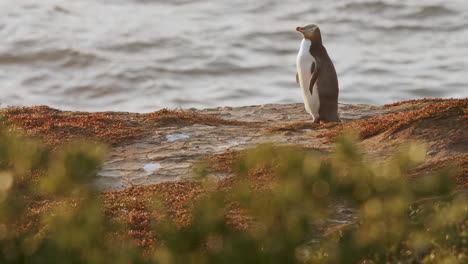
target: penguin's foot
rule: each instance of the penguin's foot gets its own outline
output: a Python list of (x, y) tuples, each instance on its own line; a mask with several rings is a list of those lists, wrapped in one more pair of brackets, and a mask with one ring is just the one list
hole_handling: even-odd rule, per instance
[(320, 123), (324, 124), (327, 123), (339, 123), (343, 122), (339, 119), (335, 119), (337, 120), (320, 120)]

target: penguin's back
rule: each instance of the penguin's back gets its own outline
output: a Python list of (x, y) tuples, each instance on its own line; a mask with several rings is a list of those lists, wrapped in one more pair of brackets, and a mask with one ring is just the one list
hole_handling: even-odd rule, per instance
[(321, 120), (331, 122), (339, 122), (338, 109), (338, 103), (339, 87), (337, 75), (335, 68), (332, 61), (326, 51), (324, 47), (322, 52), (316, 55), (318, 60), (320, 60), (320, 69), (319, 73), (317, 80), (315, 84), (317, 87), (319, 98), (320, 104), (319, 115)]

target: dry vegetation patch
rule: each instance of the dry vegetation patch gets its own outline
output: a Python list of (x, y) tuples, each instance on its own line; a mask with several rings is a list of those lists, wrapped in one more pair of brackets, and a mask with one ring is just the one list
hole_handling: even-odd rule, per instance
[[(275, 162), (267, 164), (260, 164), (248, 171), (248, 177), (235, 176), (224, 179), (216, 183), (215, 188), (206, 188), (202, 183), (190, 182), (165, 183), (148, 186), (136, 186), (125, 190), (102, 193), (99, 197), (103, 205), (103, 213), (109, 221), (127, 226), (120, 230), (116, 237), (132, 238), (138, 246), (150, 252), (159, 244), (157, 230), (153, 227), (159, 221), (166, 217), (171, 219), (181, 228), (189, 226), (192, 220), (192, 210), (196, 201), (208, 193), (214, 191), (220, 191), (227, 194), (225, 204), (225, 214), (231, 227), (235, 230), (245, 230), (251, 226), (252, 220), (246, 210), (229, 198), (234, 186), (245, 178), (253, 191), (264, 193), (268, 193), (275, 182), (274, 170)], [(408, 177), (415, 178), (432, 173), (445, 168), (449, 165), (460, 165), (459, 169), (456, 173), (460, 188), (466, 188), (467, 180), (468, 155), (461, 155), (442, 162), (436, 162), (424, 165), (409, 172)], [(44, 200), (32, 202), (25, 219), (28, 224), (22, 227), (26, 229), (37, 225), (41, 215), (55, 207), (66, 205), (72, 208), (76, 202), (72, 200)], [(209, 170), (215, 172), (232, 173), (238, 160), (246, 157), (246, 152), (231, 152), (211, 156), (206, 159), (209, 163)]]
[(28, 135), (41, 137), (48, 145), (58, 145), (71, 140), (78, 139), (82, 139), (99, 141), (114, 145), (133, 139), (141, 137), (145, 134), (143, 126), (139, 123), (130, 119), (125, 115), (110, 112), (104, 113), (72, 112), (68, 112), (62, 111), (45, 106), (35, 106), (33, 107), (28, 107), (8, 108), (0, 112), (0, 116), (8, 123), (11, 123), (14, 127), (25, 131)]
[(418, 108), (420, 108), (429, 104), (442, 102), (447, 100), (448, 99), (436, 98), (422, 98), (424, 99), (419, 99), (407, 100), (384, 105), (384, 107), (388, 108), (392, 108), (409, 109), (415, 110)]
[[(225, 213), (231, 227), (236, 230), (244, 230), (248, 228), (252, 220), (248, 215), (245, 210), (240, 207), (238, 203), (230, 200), (229, 195), (233, 188), (242, 180), (240, 176), (233, 176), (217, 182), (215, 187), (207, 189), (202, 183), (194, 182), (187, 182), (165, 183), (147, 186), (137, 186), (120, 191), (106, 192), (101, 195), (105, 213), (108, 219), (122, 223), (128, 226), (127, 234), (123, 234), (136, 240), (138, 245), (147, 249), (157, 245), (157, 234), (151, 231), (151, 226), (166, 216), (170, 217), (176, 224), (182, 228), (189, 226), (192, 220), (192, 210), (195, 202), (209, 192), (216, 191), (224, 192), (228, 197), (225, 203)], [(274, 178), (271, 165), (261, 164), (248, 172), (247, 182), (255, 191), (269, 191)], [(232, 173), (236, 163), (240, 158), (245, 157), (246, 152), (229, 152), (205, 158), (209, 166), (209, 170), (215, 172)], [(163, 204), (154, 204), (158, 200)]]
[(204, 159), (204, 162), (208, 164), (209, 168), (209, 170), (213, 172), (224, 173), (233, 173), (233, 169), (236, 162), (238, 160), (242, 157), (245, 156), (245, 152), (241, 152), (230, 151), (223, 153), (209, 156)]
[[(136, 241), (137, 245), (146, 249), (154, 248), (158, 244), (157, 235), (152, 230), (153, 225), (166, 217), (168, 217), (181, 228), (189, 226), (192, 220), (192, 210), (195, 202), (209, 192), (216, 191), (221, 191), (227, 193), (241, 180), (237, 177), (231, 177), (218, 182), (216, 188), (208, 190), (200, 183), (188, 182), (166, 183), (148, 186), (137, 186), (121, 191), (108, 192), (101, 195), (101, 198), (104, 205), (104, 212), (107, 218), (115, 222), (123, 224), (127, 226), (126, 233), (120, 235), (131, 237)], [(225, 200), (225, 213), (231, 227), (236, 230), (244, 230), (248, 228), (251, 219), (237, 202)], [(264, 189), (273, 181), (271, 180), (272, 174), (270, 168), (264, 167), (249, 172), (249, 177), (248, 181), (258, 190)], [(162, 204), (158, 204), (159, 200)]]
[[(447, 118), (454, 117), (459, 121), (461, 126), (468, 126), (465, 116), (468, 112), (468, 99), (449, 99), (437, 101), (421, 108), (417, 110), (406, 112), (396, 112), (371, 118), (370, 119), (354, 121), (349, 123), (346, 123), (320, 135), (322, 137), (330, 139), (335, 139), (343, 130), (353, 129), (357, 130), (361, 139), (369, 138), (385, 132), (387, 136), (415, 124), (419, 123), (423, 121), (432, 122)], [(407, 104), (416, 103), (420, 103), (420, 101), (413, 102), (406, 102)]]
[(468, 110), (468, 99), (426, 99), (406, 101), (384, 106), (392, 108), (397, 108), (396, 112), (364, 120), (360, 120), (344, 124), (320, 135), (330, 140), (335, 138), (345, 130), (352, 129), (356, 130), (362, 140), (361, 145), (365, 151), (378, 157), (386, 157), (398, 147), (410, 141), (420, 141), (426, 143), (429, 152), (426, 162), (416, 169), (408, 173), (408, 178), (418, 178), (448, 168), (452, 168), (451, 172), (455, 175), (459, 188), (465, 188), (468, 181), (467, 159), (468, 145), (468, 121), (466, 117)]
[[(176, 183), (164, 183), (156, 185), (133, 187), (125, 190), (103, 193), (101, 197), (104, 207), (104, 213), (109, 218), (127, 225), (127, 235), (135, 239), (140, 247), (151, 248), (155, 246), (157, 242), (156, 234), (152, 230), (152, 226), (157, 221), (162, 219), (167, 216), (180, 226), (187, 226), (191, 220), (191, 211), (194, 201), (202, 194), (203, 190), (201, 184), (190, 182), (180, 182)], [(155, 201), (161, 201), (163, 207), (156, 206)]]
[(182, 126), (194, 124), (203, 124), (215, 126), (220, 125), (256, 126), (260, 123), (245, 122), (232, 120), (225, 120), (213, 115), (204, 115), (179, 111), (174, 111), (165, 109), (147, 114), (124, 113), (118, 112), (104, 112), (98, 113), (61, 111), (47, 106), (36, 106), (32, 107), (21, 107), (7, 108), (0, 111), (0, 121), (7, 124), (12, 124), (15, 129), (24, 130), (28, 135), (41, 137), (45, 143), (55, 146), (71, 140), (82, 139), (103, 142), (112, 145), (117, 145), (135, 139), (143, 137), (149, 133), (153, 128), (171, 125)]
[(140, 115), (139, 119), (143, 121), (145, 124), (157, 126), (177, 125), (198, 124), (202, 124), (215, 126), (218, 125), (235, 125), (254, 126), (259, 123), (246, 122), (233, 120), (228, 120), (220, 118), (214, 115), (206, 115), (181, 111), (176, 111), (165, 109), (163, 109), (158, 111), (150, 113)]
[(454, 176), (455, 181), (459, 189), (466, 189), (468, 186), (468, 154), (461, 154), (459, 155), (451, 156), (446, 158), (436, 159), (429, 159), (428, 161), (414, 169), (408, 172), (407, 177), (410, 179), (416, 179), (439, 172), (444, 171)]

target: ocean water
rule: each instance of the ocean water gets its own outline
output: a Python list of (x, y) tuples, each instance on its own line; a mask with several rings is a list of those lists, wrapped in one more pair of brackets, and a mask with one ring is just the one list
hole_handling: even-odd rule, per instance
[(143, 112), (153, 111), (160, 108), (234, 106), (271, 103), (301, 102), (300, 90), (295, 81), (295, 60), (301, 37), (294, 28), (309, 22), (320, 25), (324, 43), (336, 67), (340, 84), (340, 102), (382, 104), (400, 100), (427, 97), (468, 97), (468, 0), (317, 0), (313, 1), (247, 0), (191, 0), (0, 0), (0, 102), (9, 105), (47, 105), (68, 110), (100, 111), (109, 110)]

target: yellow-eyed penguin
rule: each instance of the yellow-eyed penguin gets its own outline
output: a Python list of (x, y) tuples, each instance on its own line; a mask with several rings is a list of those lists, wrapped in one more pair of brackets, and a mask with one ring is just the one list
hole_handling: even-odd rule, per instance
[(337, 75), (333, 64), (322, 42), (320, 30), (315, 24), (309, 24), (302, 27), (297, 27), (296, 31), (302, 32), (303, 38), (297, 58), (297, 69), (296, 80), (300, 85), (302, 90), (302, 94), (306, 111), (312, 115), (314, 124), (320, 121), (329, 122), (339, 122), (338, 111), (338, 95), (339, 91)]

